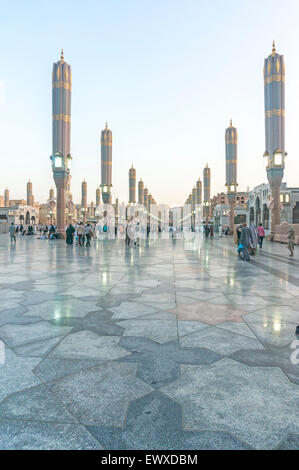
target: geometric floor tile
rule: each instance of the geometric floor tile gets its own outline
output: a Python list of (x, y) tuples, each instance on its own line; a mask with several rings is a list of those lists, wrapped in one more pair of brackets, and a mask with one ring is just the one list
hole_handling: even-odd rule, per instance
[(98, 307), (96, 306), (96, 302), (85, 302), (78, 299), (70, 298), (70, 300), (52, 300), (41, 303), (41, 304), (28, 307), (28, 312), (24, 315), (33, 316), (37, 316), (41, 317), (46, 320), (52, 320), (59, 319), (62, 317), (78, 317), (83, 318), (90, 312), (98, 310)]
[(215, 325), (226, 321), (231, 322), (242, 322), (242, 317), (247, 313), (231, 305), (218, 305), (214, 304), (204, 301), (199, 301), (192, 304), (180, 304), (174, 309), (169, 310), (169, 312), (175, 314), (179, 320), (192, 321), (197, 321), (211, 325)]
[(128, 404), (132, 400), (151, 392), (152, 388), (136, 377), (136, 365), (134, 364), (112, 362), (81, 371), (73, 375), (65, 377), (53, 383), (48, 384), (51, 391), (59, 400), (78, 420), (81, 424), (93, 424), (117, 426), (123, 426)]
[(40, 322), (23, 325), (19, 325), (7, 324), (1, 327), (0, 328), (0, 339), (7, 343), (9, 347), (14, 347), (22, 345), (29, 343), (38, 341), (67, 334), (71, 329), (66, 327), (57, 327), (52, 325), (45, 321), (40, 321)]
[(182, 337), (180, 337), (180, 347), (195, 347), (206, 348), (223, 355), (229, 355), (237, 351), (244, 349), (253, 349), (255, 350), (264, 348), (258, 340), (217, 327), (212, 327), (200, 330)]
[(5, 400), (0, 403), (0, 414), (1, 418), (8, 418), (23, 419), (27, 421), (41, 421), (67, 423), (76, 423), (76, 421), (72, 414), (61, 405), (61, 404), (48, 389), (45, 385), (39, 385), (32, 388), (28, 388), (19, 392), (9, 395)]
[(102, 449), (102, 447), (96, 439), (94, 439), (84, 426), (73, 424), (50, 423), (32, 422), (0, 419), (0, 448), (6, 450), (83, 450), (89, 450)]
[(124, 337), (119, 344), (132, 353), (128, 356), (124, 357), (118, 360), (124, 362), (138, 362), (137, 378), (138, 377), (155, 388), (158, 388), (177, 379), (179, 374), (179, 364), (210, 364), (220, 359), (222, 357), (212, 351), (204, 349), (189, 349), (179, 348), (177, 340), (162, 344), (156, 342), (146, 338), (130, 337)]
[(288, 434), (299, 432), (299, 390), (297, 386), (289, 381), (280, 369), (265, 367), (253, 367), (238, 363), (230, 359), (224, 359), (208, 366), (181, 365), (181, 377), (175, 382), (162, 388), (161, 391), (183, 406), (184, 428), (192, 430), (216, 429), (228, 432), (257, 449), (272, 449)]
[(290, 261), (286, 245), (265, 240), (263, 247), (248, 264), (238, 258), (231, 236), (204, 240), (201, 235), (172, 240), (158, 239), (141, 240), (141, 247), (126, 246), (124, 240), (91, 240), (91, 248), (67, 247), (64, 240), (39, 240), (34, 237), (18, 237), (16, 244), (10, 245), (9, 236), (0, 234), (0, 449), (171, 449), (299, 449), (298, 411), (299, 368), (291, 360), (298, 352), (290, 346), (296, 340), (295, 329), (299, 321), (299, 253)]
[(88, 426), (87, 427), (91, 434), (102, 443), (104, 447), (112, 450), (117, 449), (123, 450), (127, 449), (178, 450), (214, 450), (221, 449), (240, 450), (249, 449), (249, 446), (227, 433), (211, 431), (206, 431), (196, 432), (182, 429), (182, 416), (181, 407), (160, 392), (154, 392), (130, 402), (125, 427), (121, 428), (116, 427)]
[(4, 364), (0, 364), (0, 402), (10, 394), (30, 387), (31, 387), (40, 383), (40, 380), (34, 375), (33, 370), (40, 360), (37, 358), (24, 358), (16, 356), (13, 351), (6, 347), (5, 350), (5, 360)]
[(88, 330), (81, 331), (67, 335), (51, 352), (48, 357), (51, 358), (74, 359), (87, 359), (100, 361), (114, 360), (126, 355), (129, 353), (118, 345), (120, 338), (117, 336), (100, 336), (95, 333)]
[(121, 321), (117, 323), (120, 326), (125, 329), (124, 336), (146, 337), (152, 340), (160, 343), (164, 343), (176, 338), (177, 338), (177, 326), (175, 321), (166, 319), (167, 320), (161, 319), (157, 320), (138, 318), (137, 319)]

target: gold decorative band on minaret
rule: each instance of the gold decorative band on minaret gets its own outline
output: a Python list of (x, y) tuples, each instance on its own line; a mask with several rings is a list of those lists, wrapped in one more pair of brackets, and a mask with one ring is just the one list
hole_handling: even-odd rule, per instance
[(265, 84), (269, 84), (273, 82), (285, 82), (285, 76), (284, 74), (280, 74), (278, 75), (274, 74), (268, 77), (265, 77), (264, 82)]
[(237, 163), (237, 159), (228, 159), (227, 158), (226, 163)]
[(102, 160), (101, 165), (112, 165), (112, 162), (110, 161), (103, 161)]
[(53, 118), (53, 120), (68, 122), (71, 122), (71, 117), (70, 115), (60, 114), (55, 115), (54, 113)]
[(281, 109), (272, 109), (265, 112), (265, 117), (268, 118), (268, 117), (281, 116), (285, 117), (285, 110)]
[(226, 144), (230, 144), (237, 145), (238, 142), (236, 138), (235, 140), (226, 140), (225, 142)]
[(64, 89), (72, 91), (72, 84), (70, 82), (60, 81), (54, 81), (53, 84), (53, 88), (64, 88)]

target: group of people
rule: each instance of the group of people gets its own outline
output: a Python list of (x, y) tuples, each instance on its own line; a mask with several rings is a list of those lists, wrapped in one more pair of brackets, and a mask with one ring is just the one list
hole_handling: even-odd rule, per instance
[(40, 225), (37, 227), (37, 231), (38, 231), (40, 235), (39, 236), (40, 239), (52, 239), (50, 240), (57, 239), (58, 237), (56, 226), (53, 224), (48, 225), (50, 226), (44, 225)]
[(245, 261), (250, 261), (250, 255), (252, 256), (256, 255), (257, 245), (259, 245), (261, 250), (262, 248), (265, 235), (265, 231), (261, 222), (257, 228), (253, 223), (249, 228), (246, 223), (244, 223), (237, 226), (234, 230), (234, 242), (238, 247), (238, 256)]
[(18, 225), (15, 225), (12, 221), (9, 227), (9, 230), (11, 242), (16, 242), (16, 236), (19, 235), (24, 236), (25, 234), (28, 235), (33, 235), (34, 233), (34, 229), (32, 225), (29, 225), (27, 229), (27, 231), (22, 224)]
[(206, 238), (210, 237), (210, 239), (213, 239), (214, 237), (214, 227), (212, 223), (211, 224), (205, 223), (203, 229), (204, 233)]
[(90, 243), (91, 239), (94, 235), (94, 230), (90, 223), (84, 224), (81, 222), (79, 223), (74, 225), (70, 224), (69, 225), (66, 229), (66, 242), (68, 246), (74, 245), (73, 244), (75, 238), (75, 244), (76, 244), (81, 247), (91, 247)]

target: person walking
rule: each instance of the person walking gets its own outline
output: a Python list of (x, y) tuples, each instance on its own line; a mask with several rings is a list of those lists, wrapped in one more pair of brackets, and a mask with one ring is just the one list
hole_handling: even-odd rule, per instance
[(295, 231), (292, 225), (291, 224), (288, 230), (288, 248), (290, 252), (289, 256), (292, 257), (294, 256), (294, 252), (295, 238)]
[(250, 247), (250, 253), (251, 255), (255, 255), (256, 254), (257, 242), (258, 244), (257, 230), (255, 224), (252, 223), (250, 227), (251, 236)]
[(263, 241), (263, 240), (265, 236), (265, 231), (263, 226), (262, 223), (260, 223), (258, 229), (257, 227), (258, 243), (260, 247), (260, 249), (262, 249)]
[(13, 222), (11, 222), (11, 224), (9, 228), (10, 236), (11, 244), (13, 241), (16, 242), (16, 228)]
[(240, 237), (240, 244), (242, 244), (243, 245), (244, 261), (250, 261), (249, 250), (250, 244), (252, 240), (251, 237), (251, 232), (246, 223), (244, 223), (242, 229)]
[(66, 231), (66, 241), (67, 245), (73, 245), (73, 238), (75, 230), (71, 223), (70, 223)]
[(90, 243), (91, 238), (92, 230), (89, 223), (88, 223), (84, 230), (85, 235), (86, 239), (86, 247), (90, 247), (91, 246)]
[(214, 227), (212, 223), (210, 226), (210, 239), (213, 239), (214, 235)]
[(84, 234), (84, 229), (83, 224), (84, 223), (80, 222), (77, 228), (78, 240), (79, 246), (83, 247), (84, 245), (84, 238), (83, 240)]
[(205, 237), (208, 238), (210, 230), (210, 229), (207, 223), (206, 223), (204, 227)]
[(135, 246), (140, 246), (140, 227), (139, 222), (138, 222), (135, 227), (134, 240), (134, 246), (137, 247)]

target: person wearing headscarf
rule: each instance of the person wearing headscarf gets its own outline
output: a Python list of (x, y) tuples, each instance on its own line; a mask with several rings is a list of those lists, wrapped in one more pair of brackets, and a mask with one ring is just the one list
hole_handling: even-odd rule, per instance
[(244, 254), (244, 260), (246, 261), (250, 261), (249, 250), (249, 249), (251, 242), (251, 230), (248, 228), (246, 223), (244, 223), (242, 229), (240, 238), (240, 242), (243, 246)]
[(250, 227), (251, 236), (250, 247), (251, 255), (255, 255), (258, 241), (257, 232), (257, 230), (255, 224), (252, 223)]
[(294, 229), (292, 225), (290, 225), (288, 231), (288, 247), (290, 252), (289, 256), (292, 257), (294, 256), (294, 251), (295, 237), (295, 233)]
[(72, 245), (73, 243), (73, 238), (75, 230), (71, 223), (69, 225), (66, 231), (66, 241), (67, 245)]

